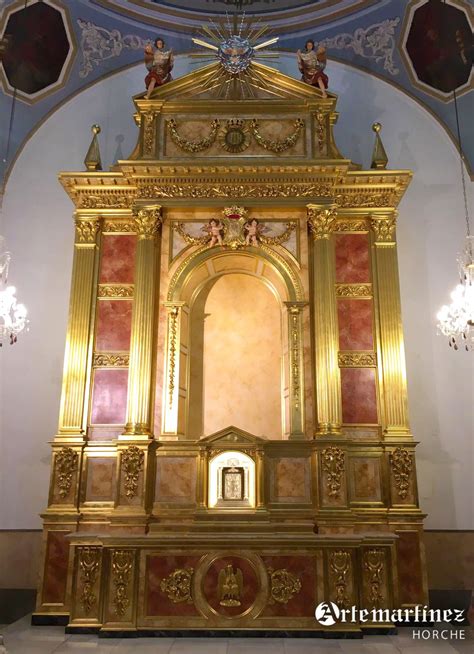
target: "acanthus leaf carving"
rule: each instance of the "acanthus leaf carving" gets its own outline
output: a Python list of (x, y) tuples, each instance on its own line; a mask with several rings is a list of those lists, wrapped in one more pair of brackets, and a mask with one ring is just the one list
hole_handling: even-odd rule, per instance
[(116, 615), (122, 618), (130, 604), (129, 592), (128, 588), (134, 560), (134, 554), (133, 550), (114, 550), (112, 556), (112, 570), (113, 582), (115, 587), (115, 591), (113, 603)]
[(407, 496), (410, 488), (410, 481), (413, 469), (413, 458), (407, 449), (399, 447), (389, 454), (389, 458), (395, 483), (399, 497), (404, 500)]
[(330, 497), (339, 497), (342, 484), (342, 476), (345, 470), (345, 454), (343, 450), (335, 446), (330, 446), (322, 450), (322, 458), (323, 468), (326, 478), (326, 486)]
[(271, 567), (267, 569), (270, 579), (270, 597), (269, 604), (273, 604), (277, 603), (286, 605), (294, 596), (300, 592), (302, 585), (300, 579), (294, 574), (285, 569), (286, 568), (275, 570)]
[(183, 569), (176, 569), (165, 578), (161, 580), (160, 587), (161, 591), (167, 596), (169, 600), (176, 604), (185, 602), (189, 604), (193, 603), (191, 587), (192, 578), (194, 573), (194, 568), (185, 568)]
[(129, 499), (133, 499), (137, 493), (139, 476), (143, 467), (144, 457), (144, 451), (136, 446), (130, 446), (121, 454), (121, 466), (125, 475), (124, 484), (126, 495)]
[(73, 475), (77, 471), (78, 454), (75, 450), (69, 447), (63, 447), (57, 454), (55, 459), (57, 480), (57, 485), (60, 497), (64, 499), (69, 493), (71, 488)]

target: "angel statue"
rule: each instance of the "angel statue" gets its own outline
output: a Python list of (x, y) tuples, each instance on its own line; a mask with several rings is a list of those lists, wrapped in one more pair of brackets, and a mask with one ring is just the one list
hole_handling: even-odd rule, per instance
[(208, 224), (202, 227), (201, 229), (209, 234), (210, 238), (210, 247), (217, 245), (215, 244), (223, 245), (223, 240), (222, 236), (223, 232), (223, 226), (220, 220), (216, 219), (211, 219)]
[(264, 226), (260, 225), (257, 219), (253, 219), (248, 221), (244, 224), (245, 244), (250, 245), (257, 246), (261, 235), (266, 229)]
[(149, 98), (155, 86), (160, 86), (172, 80), (171, 73), (174, 63), (174, 56), (171, 49), (165, 50), (165, 41), (159, 37), (155, 40), (155, 51), (150, 43), (145, 47), (144, 56), (145, 63), (148, 73), (145, 79), (145, 84), (147, 89), (146, 98)]
[(326, 48), (320, 44), (315, 50), (315, 42), (310, 38), (306, 43), (303, 51), (299, 50), (297, 52), (298, 65), (299, 69), (302, 74), (302, 80), (307, 83), (314, 86), (318, 86), (321, 90), (323, 97), (327, 97), (326, 89), (328, 88), (328, 76), (323, 72), (326, 67), (327, 59)]
[(243, 588), (243, 577), (242, 572), (238, 567), (234, 574), (233, 566), (229, 564), (219, 572), (218, 581), (218, 586), (221, 606), (233, 607), (241, 605), (240, 598)]

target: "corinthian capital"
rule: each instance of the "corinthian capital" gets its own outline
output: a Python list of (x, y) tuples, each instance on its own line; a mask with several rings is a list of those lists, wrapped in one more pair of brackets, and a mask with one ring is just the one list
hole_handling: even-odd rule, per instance
[(396, 219), (396, 215), (391, 215), (378, 218), (372, 218), (371, 224), (375, 237), (376, 243), (389, 243), (394, 242), (395, 238)]
[(133, 211), (133, 216), (136, 229), (139, 238), (146, 239), (154, 238), (159, 231), (161, 224), (161, 205), (149, 205), (144, 207), (136, 207)]
[(307, 205), (308, 225), (309, 229), (313, 236), (314, 240), (329, 239), (331, 233), (334, 228), (337, 218), (337, 205), (330, 205), (325, 207), (320, 205)]
[(95, 244), (100, 225), (100, 218), (95, 216), (75, 216), (75, 229), (76, 233), (75, 240), (77, 244)]

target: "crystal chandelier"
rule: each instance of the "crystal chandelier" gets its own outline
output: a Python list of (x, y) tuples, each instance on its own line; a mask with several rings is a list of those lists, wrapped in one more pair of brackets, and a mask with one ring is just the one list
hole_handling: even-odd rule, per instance
[(17, 303), (16, 295), (16, 288), (13, 286), (7, 286), (8, 272), (11, 256), (10, 252), (6, 251), (4, 247), (4, 238), (0, 236), (0, 348), (3, 344), (4, 340), (9, 340), (10, 344), (16, 343), (18, 334), (26, 328), (28, 324), (26, 307), (22, 304)]
[(470, 233), (470, 225), (466, 189), (458, 111), (457, 104), (456, 91), (454, 90), (454, 103), (459, 147), (466, 228), (466, 238), (464, 250), (458, 257), (458, 265), (460, 282), (451, 293), (451, 304), (442, 306), (437, 315), (439, 333), (448, 337), (449, 346), (458, 351), (461, 345), (466, 351), (474, 351), (474, 238)]

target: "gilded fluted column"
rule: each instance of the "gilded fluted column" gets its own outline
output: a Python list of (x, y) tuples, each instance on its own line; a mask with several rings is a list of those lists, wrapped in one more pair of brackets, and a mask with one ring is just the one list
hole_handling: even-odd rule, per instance
[(407, 434), (409, 430), (407, 403), (406, 368), (402, 325), (397, 250), (395, 234), (396, 224), (396, 212), (373, 216), (371, 223), (373, 232), (373, 266), (374, 270), (378, 316), (380, 379), (384, 430), (387, 435)]
[(158, 266), (159, 244), (159, 237), (161, 230), (161, 207), (157, 205), (149, 205), (134, 209), (134, 220), (138, 238), (136, 256), (134, 284), (134, 296), (131, 331), (130, 358), (128, 384), (127, 419), (125, 435), (142, 435), (148, 438), (151, 433), (151, 424), (153, 364), (153, 357), (155, 330), (155, 309), (159, 270)]
[(317, 432), (321, 434), (328, 433), (340, 433), (342, 421), (341, 386), (340, 373), (338, 362), (338, 351), (339, 347), (337, 313), (335, 290), (335, 255), (332, 234), (337, 218), (337, 205), (307, 205), (309, 231), (313, 238), (313, 271), (315, 347), (315, 369), (317, 420)]
[(59, 434), (62, 440), (66, 437), (84, 435), (86, 430), (86, 400), (89, 381), (89, 361), (91, 356), (92, 324), (98, 263), (98, 237), (100, 222), (99, 216), (77, 214), (75, 218), (75, 239), (69, 317), (64, 361), (62, 394), (61, 399), (59, 425)]

